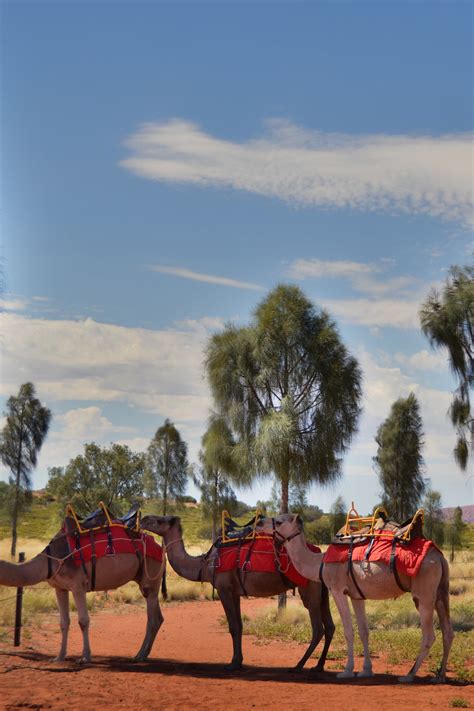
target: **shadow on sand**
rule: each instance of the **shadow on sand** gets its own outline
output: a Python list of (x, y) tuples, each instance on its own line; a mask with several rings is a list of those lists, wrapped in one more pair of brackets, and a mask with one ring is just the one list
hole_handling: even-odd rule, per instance
[[(117, 656), (96, 656), (90, 664), (79, 664), (73, 657), (68, 657), (65, 662), (53, 662), (49, 656), (42, 653), (32, 651), (0, 652), (3, 669), (0, 674), (21, 669), (28, 670), (34, 669), (42, 672), (59, 673), (79, 673), (88, 671), (121, 672), (125, 674), (158, 674), (166, 676), (180, 676), (198, 679), (240, 679), (250, 682), (267, 682), (309, 684), (321, 684), (328, 683), (340, 685), (373, 686), (400, 686), (397, 675), (391, 674), (378, 674), (370, 678), (356, 678), (345, 680), (336, 679), (338, 671), (315, 672), (310, 667), (300, 672), (296, 672), (283, 667), (270, 667), (245, 665), (241, 671), (231, 672), (222, 664), (203, 662), (199, 663), (161, 659), (151, 659), (145, 662), (134, 662), (128, 658)], [(448, 677), (446, 684), (450, 686), (465, 686), (466, 682)], [(414, 684), (427, 684), (431, 682), (432, 676), (416, 678)], [(17, 664), (18, 659), (32, 664)]]

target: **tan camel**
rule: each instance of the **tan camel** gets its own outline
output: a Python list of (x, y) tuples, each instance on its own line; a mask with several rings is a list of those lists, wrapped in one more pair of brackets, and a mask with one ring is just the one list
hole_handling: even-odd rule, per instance
[[(358, 675), (364, 677), (373, 675), (369, 647), (369, 633), (365, 610), (365, 600), (361, 598), (360, 591), (366, 599), (389, 599), (404, 595), (388, 565), (381, 562), (353, 561), (353, 571), (357, 584), (357, 588), (349, 573), (347, 563), (324, 563), (322, 570), (322, 579), (333, 595), (343, 623), (348, 652), (347, 662), (344, 671), (337, 675), (340, 679), (354, 677), (353, 626), (347, 597), (351, 598), (364, 651), (363, 671)], [(418, 573), (414, 578), (398, 573), (402, 586), (410, 593), (419, 612), (422, 632), (422, 640), (419, 654), (408, 675), (399, 678), (403, 682), (412, 682), (421, 664), (427, 655), (434, 641), (433, 616), (435, 607), (438, 615), (443, 637), (443, 658), (435, 682), (445, 682), (447, 662), (454, 635), (449, 613), (449, 566), (441, 551), (431, 547), (425, 557)], [(323, 555), (314, 553), (307, 547), (304, 537), (302, 521), (298, 515), (282, 514), (275, 519), (275, 531), (285, 545), (293, 565), (300, 574), (314, 581), (319, 580)], [(264, 532), (272, 530), (267, 521), (258, 527)]]
[[(60, 531), (45, 549), (31, 560), (21, 564), (15, 564), (0, 560), (0, 585), (19, 587), (31, 586), (46, 581), (55, 589), (60, 615), (60, 626), (62, 635), (60, 649), (55, 661), (63, 661), (66, 657), (68, 633), (70, 624), (69, 607), (69, 592), (72, 592), (78, 614), (78, 620), (83, 636), (83, 648), (81, 662), (90, 662), (91, 652), (89, 640), (89, 616), (86, 601), (86, 593), (91, 590), (91, 562), (85, 563), (86, 573), (81, 566), (77, 567), (69, 555), (66, 534)], [(147, 556), (141, 562), (135, 553), (121, 553), (97, 558), (94, 590), (102, 591), (115, 589), (130, 581), (134, 581), (138, 584), (147, 604), (147, 623), (145, 637), (135, 660), (142, 661), (148, 657), (158, 631), (163, 621), (158, 599), (158, 595), (166, 563)]]
[[(266, 597), (276, 595), (293, 588), (290, 582), (278, 573), (248, 571), (244, 573), (236, 569), (223, 572), (215, 572), (213, 567), (218, 556), (218, 550), (214, 545), (206, 555), (192, 556), (185, 551), (180, 520), (177, 516), (145, 516), (140, 524), (144, 530), (151, 531), (163, 537), (169, 562), (177, 574), (189, 580), (212, 583), (217, 591), (225, 612), (233, 644), (233, 656), (231, 662), (226, 668), (231, 671), (238, 670), (242, 668), (242, 623), (240, 601), (241, 596)], [(324, 648), (315, 671), (322, 671), (334, 632), (334, 627), (330, 610), (327, 589), (318, 580), (298, 589), (304, 605), (309, 612), (312, 629), (312, 637), (309, 647), (294, 669), (301, 670), (323, 636), (325, 640)]]

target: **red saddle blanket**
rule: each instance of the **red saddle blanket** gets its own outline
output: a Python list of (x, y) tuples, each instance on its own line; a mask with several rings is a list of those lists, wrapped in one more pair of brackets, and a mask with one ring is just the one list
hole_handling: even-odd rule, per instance
[[(431, 541), (424, 538), (416, 538), (406, 543), (396, 543), (396, 571), (412, 577), (417, 575), (424, 558), (431, 547), (436, 545)], [(392, 548), (393, 535), (383, 534), (376, 538), (369, 552), (367, 560), (373, 562), (382, 562), (389, 566)], [(342, 563), (348, 561), (349, 553), (349, 545), (331, 544), (324, 555), (324, 563)], [(364, 561), (370, 540), (360, 544), (354, 544), (352, 555), (352, 561)]]
[[(68, 535), (69, 549), (74, 552), (72, 559), (76, 565), (81, 565), (81, 552), (85, 564), (92, 559), (94, 543), (96, 557), (100, 558), (107, 555), (124, 554), (136, 554), (136, 550), (146, 556), (162, 562), (163, 556), (162, 547), (155, 541), (153, 537), (142, 533), (138, 538), (131, 539), (127, 530), (119, 525), (111, 525), (110, 530), (112, 546), (110, 544), (107, 529), (86, 532), (79, 535), (79, 539), (74, 535)], [(91, 533), (94, 539), (92, 545)]]
[[(271, 573), (280, 572), (297, 587), (306, 587), (310, 581), (298, 573), (291, 562), (284, 546), (279, 551), (279, 565), (277, 563), (272, 536), (255, 538), (241, 545), (237, 544), (220, 548), (215, 572), (223, 572), (239, 568), (243, 573), (250, 572), (267, 572)], [(321, 549), (312, 544), (306, 543), (313, 552), (320, 553)]]

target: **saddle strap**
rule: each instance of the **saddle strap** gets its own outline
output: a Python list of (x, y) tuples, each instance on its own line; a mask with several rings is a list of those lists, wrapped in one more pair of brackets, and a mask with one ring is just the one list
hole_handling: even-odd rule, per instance
[(365, 600), (366, 598), (359, 586), (356, 579), (353, 568), (352, 554), (353, 554), (354, 541), (353, 536), (351, 536), (348, 555), (348, 572), (361, 598), (361, 599)]
[(94, 535), (92, 530), (90, 530), (91, 555), (91, 562), (92, 566), (91, 575), (91, 591), (95, 591), (96, 571), (96, 563), (97, 559), (96, 552)]
[(399, 577), (396, 565), (396, 553), (397, 555), (396, 546), (398, 541), (397, 537), (394, 536), (391, 549), (390, 562), (389, 564), (390, 570), (393, 574), (396, 582), (399, 588), (404, 592), (409, 592), (409, 590), (403, 586)]
[(88, 576), (83, 554), (81, 546), (81, 537), (79, 531), (76, 534), (76, 550), (78, 551), (83, 571), (87, 579)]

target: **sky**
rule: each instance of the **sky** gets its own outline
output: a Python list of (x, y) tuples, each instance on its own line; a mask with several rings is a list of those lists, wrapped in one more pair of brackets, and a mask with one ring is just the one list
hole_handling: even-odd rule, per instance
[[(144, 452), (156, 430), (168, 416), (188, 443), (190, 460), (196, 462), (212, 403), (204, 375), (203, 352), (209, 337), (229, 323), (247, 324), (260, 301), (279, 283), (297, 284), (318, 308), (329, 310), (346, 345), (363, 370), (363, 411), (357, 435), (344, 459), (343, 476), (333, 487), (311, 487), (308, 500), (327, 511), (338, 494), (364, 512), (379, 501), (381, 489), (371, 461), (376, 452), (375, 435), (395, 399), (416, 393), (423, 418), (425, 475), (446, 506), (473, 503), (473, 479), (459, 471), (451, 457), (456, 435), (446, 415), (456, 383), (450, 372), (447, 352), (435, 351), (420, 331), (418, 310), (432, 288), (442, 288), (450, 265), (473, 263), (472, 153), (473, 81), (472, 3), (459, 1), (351, 2), (44, 2), (2, 2), (1, 7), (1, 218), (3, 279), (0, 406), (26, 381), (32, 381), (42, 402), (50, 408), (54, 418), (32, 479), (35, 489), (46, 485), (49, 466), (65, 466), (91, 440), (105, 446), (117, 441)], [(271, 478), (237, 494), (249, 504), (270, 496)], [(199, 495), (191, 483), (187, 493)]]

